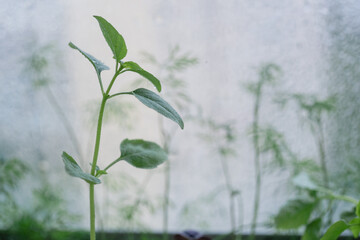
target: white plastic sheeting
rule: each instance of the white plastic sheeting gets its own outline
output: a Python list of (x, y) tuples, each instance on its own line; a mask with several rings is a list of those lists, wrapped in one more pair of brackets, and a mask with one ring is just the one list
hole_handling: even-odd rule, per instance
[[(347, 17), (354, 27), (347, 29), (348, 38), (357, 41), (359, 24), (350, 7), (345, 9), (343, 5), (359, 6), (356, 1), (339, 4), (333, 2), (296, 0), (256, 1), (249, 0), (209, 1), (172, 0), (164, 1), (87, 1), (76, 1), (17, 1), (3, 1), (1, 15), (0, 79), (1, 83), (0, 96), (2, 114), (0, 118), (1, 150), (4, 156), (18, 156), (34, 163), (41, 156), (42, 162), (52, 163), (46, 168), (59, 175), (50, 181), (60, 185), (56, 179), (62, 179), (61, 150), (73, 151), (62, 125), (44, 96), (32, 89), (26, 76), (21, 71), (22, 61), (29, 53), (49, 43), (56, 46), (61, 67), (52, 66), (51, 73), (55, 80), (54, 92), (77, 130), (87, 159), (91, 159), (91, 145), (95, 132), (86, 119), (88, 106), (100, 97), (96, 76), (90, 64), (79, 54), (66, 46), (69, 41), (102, 60), (110, 67), (114, 68), (111, 54), (92, 15), (101, 15), (115, 26), (124, 37), (128, 48), (127, 60), (133, 60), (141, 63), (141, 51), (146, 51), (161, 59), (165, 59), (171, 46), (179, 45), (181, 49), (200, 59), (198, 64), (180, 75), (188, 85), (187, 93), (202, 109), (203, 114), (220, 123), (232, 122), (237, 133), (236, 156), (228, 161), (234, 185), (241, 191), (244, 230), (248, 231), (252, 215), (254, 188), (254, 168), (251, 138), (248, 133), (252, 120), (253, 97), (245, 90), (245, 83), (257, 80), (259, 67), (266, 62), (279, 65), (282, 71), (277, 86), (266, 90), (260, 112), (260, 123), (274, 126), (282, 132), (296, 153), (303, 157), (317, 158), (317, 150), (309, 131), (302, 127), (295, 109), (280, 110), (272, 101), (277, 92), (314, 94), (325, 96), (336, 91), (340, 83), (334, 80), (343, 75), (346, 66), (334, 70), (334, 56), (345, 58), (352, 63), (358, 61), (356, 55), (349, 59), (346, 52), (339, 56), (336, 46), (342, 42), (342, 25), (347, 26)], [(219, 158), (213, 148), (197, 137), (203, 126), (191, 121), (185, 123), (185, 130), (174, 134), (171, 175), (169, 231), (177, 231), (187, 228), (198, 228), (213, 232), (229, 232), (228, 197), (225, 192), (220, 191), (214, 202), (200, 199), (224, 185)], [(104, 127), (99, 164), (103, 167), (118, 155), (120, 141), (124, 138), (141, 138), (161, 142), (157, 117), (155, 113), (138, 105), (132, 115), (132, 129), (116, 124), (109, 124)], [(267, 231), (263, 225), (292, 194), (286, 186), (287, 173), (264, 173), (258, 222), (260, 231)], [(100, 226), (105, 229), (119, 229), (123, 225), (109, 201), (116, 202), (121, 194), (98, 186), (99, 219)], [(75, 201), (75, 209), (85, 216), (78, 227), (87, 227), (87, 199), (86, 186), (75, 179), (66, 179), (66, 183), (83, 187), (81, 198), (71, 191), (66, 191), (66, 198)], [(161, 199), (164, 183), (161, 168), (151, 179), (147, 188), (151, 199)], [(141, 220), (150, 230), (162, 231), (161, 206), (153, 214), (145, 213)], [(125, 171), (141, 181), (147, 177), (145, 171), (134, 169), (120, 163), (109, 175)], [(190, 202), (198, 202), (202, 207), (193, 208), (193, 215), (183, 216), (183, 207)], [(118, 82), (116, 88), (131, 89), (130, 81), (136, 77), (132, 75)], [(162, 75), (152, 65), (144, 63), (144, 67), (155, 74)], [(350, 46), (358, 52), (358, 44), (349, 42), (345, 47)], [(112, 70), (104, 73), (104, 79), (111, 77)], [(330, 156), (339, 156), (340, 153), (332, 151)], [(347, 77), (350, 85), (355, 75)], [(107, 212), (112, 212), (112, 219), (106, 217)], [(338, 136), (334, 129), (331, 136)], [(172, 123), (165, 123), (170, 128)]]

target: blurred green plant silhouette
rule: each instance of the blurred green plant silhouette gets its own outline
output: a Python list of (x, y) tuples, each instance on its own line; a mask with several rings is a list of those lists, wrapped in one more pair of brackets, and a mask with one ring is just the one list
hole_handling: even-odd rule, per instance
[(202, 194), (184, 204), (181, 210), (181, 213), (179, 218), (180, 222), (184, 228), (193, 228), (206, 230), (210, 229), (211, 219), (209, 216), (216, 215), (220, 215), (220, 217), (226, 217), (227, 209), (221, 206), (221, 198), (223, 193), (226, 192), (226, 188), (222, 185), (217, 187), (208, 193), (206, 194)]
[(251, 223), (250, 238), (252, 240), (255, 238), (257, 223), (258, 211), (259, 213), (261, 198), (262, 172), (261, 160), (260, 158), (261, 152), (259, 135), (260, 121), (259, 113), (260, 113), (263, 95), (264, 88), (268, 85), (274, 85), (278, 79), (281, 72), (280, 66), (272, 63), (268, 63), (261, 66), (259, 70), (259, 77), (257, 81), (249, 83), (246, 86), (249, 93), (253, 95), (254, 99), (253, 116), (253, 121), (251, 130), (253, 143), (254, 153), (255, 180), (255, 185), (253, 215)]
[[(314, 95), (296, 94), (284, 94), (275, 100), (283, 107), (291, 102), (295, 103), (299, 110), (300, 120), (309, 127), (311, 134), (314, 139), (315, 146), (317, 146), (319, 164), (313, 160), (308, 160), (307, 162), (296, 160), (291, 167), (299, 169), (293, 174), (306, 174), (317, 184), (327, 189), (331, 188), (331, 181), (334, 181), (329, 176), (327, 164), (325, 147), (324, 120), (324, 116), (334, 111), (335, 109), (336, 98), (332, 96), (324, 99), (320, 99)], [(275, 219), (275, 224), (278, 229), (297, 229), (302, 226), (307, 226), (302, 239), (310, 239), (315, 236), (319, 237), (322, 229), (331, 223), (334, 210), (333, 201), (331, 198), (324, 201), (315, 194), (308, 193), (305, 196), (300, 194), (295, 200), (290, 200), (285, 206), (281, 208)], [(307, 212), (302, 219), (297, 222), (292, 223), (294, 218), (289, 212), (296, 214)], [(300, 163), (311, 163), (312, 168), (306, 168)], [(325, 221), (326, 217), (329, 220)], [(326, 206), (323, 205), (327, 202)], [(319, 171), (313, 171), (317, 169)]]
[(336, 100), (335, 96), (331, 96), (324, 99), (320, 99), (316, 96), (312, 95), (300, 94), (291, 94), (282, 96), (282, 98), (276, 100), (283, 106), (291, 101), (295, 102), (300, 111), (300, 118), (308, 125), (314, 139), (315, 144), (317, 145), (319, 157), (323, 178), (322, 184), (327, 188), (330, 188), (330, 183), (327, 163), (326, 156), (325, 145), (324, 122), (324, 118), (327, 114), (331, 114), (336, 108)]
[(26, 77), (29, 78), (34, 89), (35, 90), (42, 91), (45, 95), (49, 103), (57, 116), (64, 127), (66, 132), (68, 135), (74, 149), (78, 155), (80, 160), (84, 165), (84, 158), (80, 142), (72, 124), (70, 120), (54, 92), (52, 89), (53, 85), (58, 84), (56, 78), (53, 74), (53, 70), (60, 67), (59, 52), (55, 44), (47, 44), (40, 47), (38, 42), (34, 41), (33, 40), (32, 45), (35, 46), (34, 51), (30, 51), (30, 54), (23, 59), (24, 66), (23, 68), (23, 72)]
[[(292, 182), (295, 187), (300, 190), (295, 198), (287, 202), (280, 210), (274, 219), (276, 228), (284, 230), (298, 229), (301, 227), (306, 227), (301, 240), (315, 239), (319, 239), (327, 227), (331, 224), (334, 214), (340, 202), (346, 202), (357, 205), (357, 200), (351, 197), (343, 195), (344, 191), (342, 188), (339, 193), (331, 189), (339, 190), (335, 187), (344, 179), (338, 179), (330, 174), (328, 168), (326, 149), (325, 120), (325, 116), (328, 116), (336, 110), (336, 97), (332, 96), (321, 99), (315, 95), (295, 94), (284, 94), (276, 100), (279, 103), (283, 106), (291, 102), (295, 103), (299, 110), (300, 118), (309, 128), (318, 152), (318, 161), (308, 159), (301, 161), (298, 160), (293, 163), (291, 169), (294, 169)], [(358, 236), (358, 219), (354, 209), (351, 211), (344, 211), (340, 216), (344, 221), (337, 222), (331, 226), (321, 239), (336, 239), (345, 230), (349, 228), (353, 231), (354, 237)]]
[[(228, 197), (227, 214), (229, 218), (230, 232), (230, 239), (242, 239), (243, 215), (243, 209), (241, 191), (239, 188), (235, 187), (233, 176), (231, 169), (235, 168), (230, 164), (234, 160), (239, 161), (237, 154), (237, 134), (233, 123), (229, 122), (225, 123), (219, 123), (207, 117), (202, 117), (200, 121), (203, 131), (201, 134), (201, 138), (206, 141), (208, 148), (215, 150), (215, 153), (211, 152), (211, 155), (216, 157), (219, 160), (224, 182), (221, 186), (215, 187), (217, 195), (210, 194), (209, 196), (213, 196), (212, 198), (206, 197), (203, 199), (207, 201), (213, 200), (214, 196), (220, 195), (221, 190), (225, 191)], [(212, 207), (205, 204), (210, 208)]]
[[(104, 184), (109, 191), (118, 193), (111, 198), (106, 198), (104, 204), (106, 207), (107, 212), (105, 213), (106, 217), (106, 221), (110, 222), (114, 225), (123, 229), (126, 229), (130, 234), (136, 231), (147, 231), (148, 227), (142, 217), (146, 214), (152, 215), (161, 207), (159, 199), (152, 196), (147, 187), (150, 181), (152, 171), (150, 171), (141, 182), (125, 172), (120, 172), (117, 177), (111, 178), (104, 178)], [(120, 202), (123, 204), (118, 204)]]
[[(44, 172), (33, 169), (22, 161), (16, 158), (6, 159), (1, 158), (0, 163), (0, 224), (1, 228), (7, 230), (12, 239), (30, 239), (37, 240), (48, 239), (53, 234), (55, 230), (63, 229), (70, 226), (80, 218), (78, 216), (68, 212), (66, 206), (67, 204), (62, 197), (59, 189), (47, 183), (46, 178), (48, 177)], [(19, 199), (17, 196), (21, 181), (27, 178), (30, 178), (39, 180), (43, 179), (45, 181), (40, 181), (40, 186), (31, 186), (31, 199), (26, 203), (30, 204), (30, 208), (19, 203)], [(51, 239), (65, 239), (61, 237), (57, 238), (53, 235)]]
[(29, 167), (22, 161), (16, 158), (6, 159), (1, 157), (0, 160), (0, 227), (3, 229), (9, 229), (15, 220), (21, 213), (20, 207), (17, 202), (15, 198), (14, 193), (17, 189), (19, 185), (21, 180), (24, 179), (29, 172)]
[[(158, 75), (162, 78), (164, 88), (167, 92), (163, 95), (175, 106), (181, 110), (185, 119), (191, 120), (191, 111), (190, 106), (194, 106), (195, 103), (187, 93), (187, 85), (185, 80), (181, 76), (182, 73), (193, 67), (198, 63), (198, 59), (187, 52), (182, 52), (178, 44), (174, 47), (169, 49), (168, 55), (166, 59), (161, 61), (151, 54), (147, 52), (142, 52), (144, 63), (148, 63), (157, 69)], [(164, 240), (168, 240), (168, 235), (169, 209), (171, 200), (170, 196), (171, 188), (171, 159), (170, 158), (165, 164), (164, 171), (165, 183), (164, 187), (163, 206), (163, 228)], [(175, 155), (175, 150), (171, 144), (177, 130), (176, 128), (167, 128), (164, 124), (163, 117), (159, 116), (159, 126), (162, 142), (162, 147), (168, 155)], [(139, 79), (135, 84), (140, 84)]]
[[(314, 182), (305, 172), (302, 172), (293, 179), (293, 184), (300, 189), (302, 189), (307, 195), (306, 197), (290, 200), (285, 206), (281, 208), (279, 213), (275, 218), (275, 224), (282, 229), (296, 229), (302, 226), (306, 226), (301, 239), (304, 240), (316, 239), (327, 240), (335, 240), (347, 229), (351, 230), (355, 238), (359, 237), (360, 227), (359, 201), (349, 196), (339, 194)], [(336, 222), (330, 226), (328, 230), (323, 235), (323, 229), (327, 226), (324, 217), (329, 208), (322, 208), (323, 203), (328, 200), (351, 203), (354, 207), (352, 211), (344, 212), (340, 216), (343, 220)]]

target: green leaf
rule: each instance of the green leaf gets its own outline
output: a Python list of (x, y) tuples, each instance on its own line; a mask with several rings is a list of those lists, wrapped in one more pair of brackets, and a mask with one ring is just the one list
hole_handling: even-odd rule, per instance
[(99, 16), (94, 16), (97, 20), (100, 26), (102, 32), (105, 39), (112, 51), (117, 62), (118, 62), (126, 56), (127, 52), (127, 50), (125, 42), (123, 38), (113, 26), (103, 18)]
[(301, 239), (302, 240), (314, 240), (319, 238), (319, 236), (321, 228), (321, 218), (317, 218), (311, 222), (310, 223), (306, 225), (306, 228), (304, 234)]
[(98, 75), (100, 75), (101, 71), (105, 70), (109, 70), (109, 67), (105, 65), (100, 61), (94, 57), (92, 55), (85, 52), (80, 49), (75, 45), (71, 42), (69, 42), (69, 46), (74, 49), (78, 50), (81, 54), (87, 58), (94, 67)]
[(130, 164), (138, 168), (150, 169), (155, 168), (162, 163), (167, 160), (167, 155), (165, 151), (161, 147), (155, 143), (139, 139), (133, 140), (126, 139), (122, 141), (120, 147), (121, 155), (119, 159), (127, 161)]
[(181, 128), (182, 129), (184, 128), (184, 124), (182, 119), (176, 111), (164, 100), (159, 96), (153, 92), (149, 90), (143, 88), (139, 88), (127, 94), (132, 94), (141, 102), (145, 105), (161, 114), (177, 123)]
[(350, 227), (349, 226), (346, 222), (345, 222), (342, 220), (339, 221), (330, 226), (324, 235), (320, 240), (336, 240), (341, 234), (343, 232)]
[(300, 227), (301, 226), (306, 225), (313, 210), (316, 204), (316, 202), (312, 202), (300, 199), (295, 199), (297, 200), (292, 200), (288, 201), (286, 205), (281, 208), (278, 214), (275, 218), (275, 226), (279, 229), (296, 229)]
[(353, 219), (349, 222), (350, 226), (349, 228), (353, 234), (354, 238), (357, 238), (359, 236), (360, 230), (360, 218), (355, 218)]
[(137, 63), (130, 61), (122, 63), (122, 66), (128, 71), (136, 72), (137, 73), (147, 79), (155, 86), (159, 93), (160, 91), (161, 93), (161, 84), (159, 80), (154, 76), (150, 73), (141, 68)]
[(65, 169), (67, 173), (71, 176), (80, 178), (84, 180), (89, 183), (98, 184), (102, 182), (97, 178), (93, 176), (90, 174), (84, 172), (73, 158), (65, 152), (62, 153), (62, 158), (65, 165)]

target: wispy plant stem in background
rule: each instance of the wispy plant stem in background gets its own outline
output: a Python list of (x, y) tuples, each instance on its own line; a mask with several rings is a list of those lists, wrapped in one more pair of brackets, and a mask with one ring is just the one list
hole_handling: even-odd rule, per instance
[(84, 164), (84, 159), (79, 141), (71, 123), (70, 122), (65, 113), (56, 99), (50, 87), (51, 86), (46, 85), (46, 87), (45, 92), (49, 102), (53, 107), (53, 108), (57, 114), (64, 126), (69, 136), (75, 150), (79, 156), (80, 161)]
[(261, 149), (259, 141), (259, 114), (264, 84), (269, 84), (273, 83), (276, 79), (276, 74), (281, 72), (280, 68), (275, 64), (269, 63), (260, 67), (259, 75), (259, 79), (257, 82), (253, 83), (248, 86), (248, 90), (254, 95), (255, 99), (253, 113), (253, 120), (252, 127), (254, 155), (255, 179), (254, 205), (253, 210), (253, 216), (251, 224), (250, 235), (250, 240), (254, 240), (255, 236), (257, 224), (257, 219), (260, 206), (262, 176), (260, 159)]
[(136, 195), (137, 197), (132, 207), (132, 213), (133, 213), (137, 210), (143, 199), (144, 195), (145, 192), (148, 185), (153, 174), (153, 172), (149, 171), (151, 172), (148, 172), (141, 185), (138, 190)]
[(325, 139), (324, 135), (323, 126), (321, 119), (320, 118), (317, 122), (318, 128), (318, 132), (317, 141), (319, 154), (321, 165), (322, 170), (323, 172), (323, 176), (324, 186), (327, 188), (329, 188), (329, 179), (328, 172), (326, 164), (325, 144)]
[[(192, 57), (187, 53), (180, 53), (179, 45), (169, 49), (169, 55), (165, 61), (159, 61), (151, 54), (144, 52), (143, 54), (147, 62), (155, 66), (159, 69), (158, 75), (162, 76), (168, 88), (171, 92), (168, 97), (173, 101), (175, 105), (182, 109), (186, 110), (190, 102), (190, 97), (186, 93), (186, 83), (180, 78), (177, 75), (197, 63), (197, 58)], [(171, 187), (171, 163), (169, 159), (165, 164), (164, 169), (164, 182), (163, 203), (162, 207), (163, 213), (162, 219), (163, 223), (163, 240), (167, 240), (169, 238), (168, 233), (169, 211), (169, 203)], [(162, 147), (168, 155), (172, 150), (170, 144), (174, 134), (174, 131), (170, 131), (164, 127), (162, 116), (161, 118), (160, 116), (158, 125), (163, 144)]]
[(224, 156), (222, 156), (221, 159), (221, 163), (224, 176), (226, 184), (226, 188), (229, 195), (229, 216), (230, 220), (231, 228), (232, 239), (236, 239), (237, 225), (236, 221), (235, 204), (235, 198), (236, 196), (233, 189), (231, 181), (231, 177), (230, 175), (228, 166), (226, 160)]
[[(164, 164), (164, 186), (163, 207), (163, 240), (168, 240), (168, 222), (170, 195), (171, 171), (170, 173), (171, 167), (169, 158)], [(160, 115), (159, 118), (159, 126), (161, 135), (163, 139), (163, 146), (162, 146), (164, 150), (168, 155), (169, 152), (169, 147), (168, 136), (164, 127), (163, 120), (163, 119)]]
[[(60, 121), (63, 125), (69, 137), (71, 142), (74, 149), (77, 153), (80, 160), (82, 163), (84, 160), (84, 156), (82, 153), (81, 146), (71, 122), (55, 96), (50, 86), (52, 81), (51, 69), (51, 65), (55, 64), (55, 61), (51, 57), (57, 58), (58, 56), (52, 55), (56, 52), (54, 46), (48, 44), (36, 50), (35, 52), (25, 59), (26, 64), (24, 69), (24, 73), (31, 78), (33, 85), (34, 89), (43, 89), (43, 90), (48, 101), (55, 112)], [(50, 57), (49, 54), (52, 54)]]
[(209, 148), (216, 150), (217, 154), (217, 158), (219, 162), (222, 173), (223, 180), (220, 188), (226, 192), (228, 199), (228, 203), (227, 205), (228, 209), (229, 225), (230, 231), (226, 238), (233, 239), (231, 240), (241, 239), (242, 230), (242, 226), (240, 226), (240, 221), (242, 225), (242, 210), (241, 191), (235, 188), (232, 180), (230, 161), (233, 157), (235, 160), (237, 155), (236, 142), (236, 131), (231, 122), (225, 123), (220, 124), (215, 121), (211, 119), (207, 119), (203, 117), (202, 123), (205, 127), (207, 125), (209, 128), (204, 136), (204, 139), (210, 141), (216, 145)]
[(243, 228), (243, 210), (244, 210), (243, 206), (243, 202), (241, 193), (240, 191), (237, 195), (238, 201), (237, 199), (238, 205), (238, 231), (236, 235), (236, 239), (238, 240), (242, 240)]
[[(327, 168), (326, 160), (325, 143), (325, 139), (323, 127), (323, 123), (320, 115), (317, 121), (317, 123), (318, 133), (316, 139), (318, 147), (319, 154), (322, 172), (323, 174), (323, 179), (325, 188), (330, 188), (328, 171)], [(330, 226), (334, 212), (333, 206), (333, 202), (330, 198), (328, 201), (328, 207), (327, 205), (328, 210), (327, 213), (328, 217), (327, 221)]]
[(170, 161), (167, 161), (165, 164), (165, 171), (164, 175), (165, 179), (164, 193), (163, 202), (164, 200), (163, 207), (163, 240), (167, 240), (168, 238), (168, 223), (169, 207), (170, 189)]
[(253, 137), (254, 153), (255, 175), (255, 192), (254, 199), (253, 216), (252, 220), (251, 225), (250, 239), (253, 240), (255, 237), (257, 223), (257, 219), (259, 208), (260, 199), (261, 181), (261, 175), (260, 156), (259, 135), (258, 131), (259, 127), (259, 110), (260, 106), (262, 85), (263, 85), (262, 81), (260, 81), (257, 86), (257, 88), (255, 94), (255, 102), (253, 114), (253, 122), (252, 126), (253, 130)]

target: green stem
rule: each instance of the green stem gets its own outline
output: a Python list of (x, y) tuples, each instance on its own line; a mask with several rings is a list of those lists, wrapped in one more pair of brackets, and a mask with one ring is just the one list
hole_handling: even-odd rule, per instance
[(104, 171), (108, 170), (109, 168), (118, 162), (122, 160), (120, 157), (119, 158), (110, 163), (105, 169), (104, 167)]
[[(91, 170), (91, 175), (95, 176), (97, 162), (98, 158), (100, 143), (102, 124), (103, 118), (106, 102), (108, 100), (110, 91), (117, 77), (121, 72), (122, 68), (122, 66), (118, 64), (120, 63), (116, 62), (115, 72), (113, 77), (105, 93), (104, 93), (102, 88), (103, 97), (101, 103), (98, 120), (97, 125), (97, 130), (95, 143), (94, 152)], [(95, 193), (94, 184), (90, 184), (90, 192), (89, 196), (90, 200), (90, 240), (95, 240), (96, 238), (95, 225)]]
[[(325, 139), (322, 121), (321, 120), (321, 114), (316, 122), (317, 124), (318, 134), (317, 139), (319, 154), (322, 171), (323, 175), (323, 179), (325, 188), (330, 188), (329, 177), (326, 161), (325, 146)], [(332, 199), (329, 199), (327, 205), (328, 223), (330, 224), (332, 220), (332, 217), (334, 213), (333, 204)]]
[(220, 159), (222, 167), (223, 173), (225, 179), (226, 187), (229, 197), (229, 213), (230, 223), (232, 235), (231, 239), (236, 239), (236, 225), (235, 206), (234, 197), (235, 197), (233, 188), (230, 174), (228, 165), (224, 156), (223, 155)]
[[(102, 125), (102, 121), (107, 98), (104, 94), (101, 104), (99, 114), (97, 129), (95, 144), (94, 151), (93, 160), (91, 170), (91, 175), (95, 176), (95, 172), (98, 158), (100, 142)], [(95, 225), (95, 201), (94, 196), (95, 198), (95, 193), (94, 184), (90, 184), (90, 192), (89, 196), (90, 202), (90, 240), (95, 240), (96, 238)]]
[(328, 172), (326, 164), (325, 148), (325, 144), (323, 128), (321, 120), (318, 120), (317, 124), (318, 126), (318, 135), (317, 139), (321, 166), (323, 174), (324, 186), (327, 188), (329, 188), (329, 181)]
[[(164, 175), (164, 189), (163, 202), (164, 200), (163, 207), (163, 240), (167, 240), (169, 239), (168, 228), (168, 223), (170, 195), (171, 183), (171, 166), (170, 159), (169, 159), (165, 162)], [(171, 139), (171, 135), (167, 133), (164, 127), (163, 121), (163, 117), (159, 116), (159, 119), (158, 117), (160, 131), (163, 143), (163, 148), (166, 153), (169, 154), (170, 150)]]
[[(103, 96), (100, 108), (98, 120), (96, 137), (92, 164), (91, 171), (91, 175), (95, 176), (96, 167), (98, 158), (100, 142), (101, 135), (102, 123), (105, 107), (106, 102), (109, 97), (109, 93), (113, 84), (114, 84), (116, 78), (120, 73), (120, 69), (115, 71), (115, 73), (108, 87), (106, 92)], [(94, 185), (90, 183), (90, 236), (90, 240), (94, 240), (96, 239), (95, 230), (95, 211), (94, 190)], [(118, 64), (117, 63), (116, 68), (117, 69), (118, 68)]]
[(90, 184), (90, 192), (89, 196), (90, 200), (90, 240), (94, 240), (96, 239), (95, 222), (95, 208), (94, 191), (94, 184)]
[(95, 144), (93, 159), (92, 164), (91, 171), (91, 175), (95, 176), (95, 172), (98, 158), (100, 142), (101, 135), (102, 123), (105, 106), (107, 99), (106, 95), (104, 95), (102, 100), (100, 108), (98, 120), (96, 137)]
[(318, 187), (317, 190), (318, 191), (325, 194), (325, 198), (335, 199), (345, 201), (353, 204), (356, 205), (358, 204), (358, 200), (355, 199), (349, 196), (343, 195), (334, 194), (332, 191), (326, 188)]
[(170, 162), (169, 160), (165, 162), (165, 178), (164, 195), (163, 214), (163, 240), (168, 240), (168, 218), (169, 206), (170, 188)]
[(119, 66), (118, 61), (116, 64), (115, 71), (114, 75), (107, 89), (105, 94), (102, 95), (107, 98), (108, 98), (110, 91), (117, 77), (122, 73), (124, 73), (120, 71), (124, 68), (120, 65), (120, 69)]
[(108, 99), (112, 98), (116, 96), (130, 94), (132, 94), (132, 92), (121, 92), (119, 93), (113, 94), (108, 97)]
[(238, 221), (239, 221), (237, 229), (236, 240), (240, 240), (242, 239), (243, 229), (243, 203), (241, 193), (240, 191), (237, 195), (238, 211)]
[(358, 200), (357, 200), (353, 198), (348, 196), (338, 195), (332, 195), (333, 198), (339, 200), (345, 201), (353, 204), (356, 206), (358, 204)]
[(258, 134), (259, 116), (259, 110), (260, 106), (261, 94), (262, 82), (260, 82), (257, 87), (255, 105), (253, 115), (254, 119), (253, 124), (253, 140), (255, 155), (254, 159), (255, 167), (255, 172), (256, 176), (255, 183), (255, 195), (254, 199), (255, 199), (253, 211), (253, 216), (251, 224), (250, 240), (256, 239), (255, 238), (256, 229), (257, 223), (257, 219), (259, 208), (260, 199), (261, 179), (260, 153), (259, 138)]
[(101, 77), (100, 73), (97, 73), (98, 79), (100, 86), (102, 94), (104, 94), (104, 90)]

